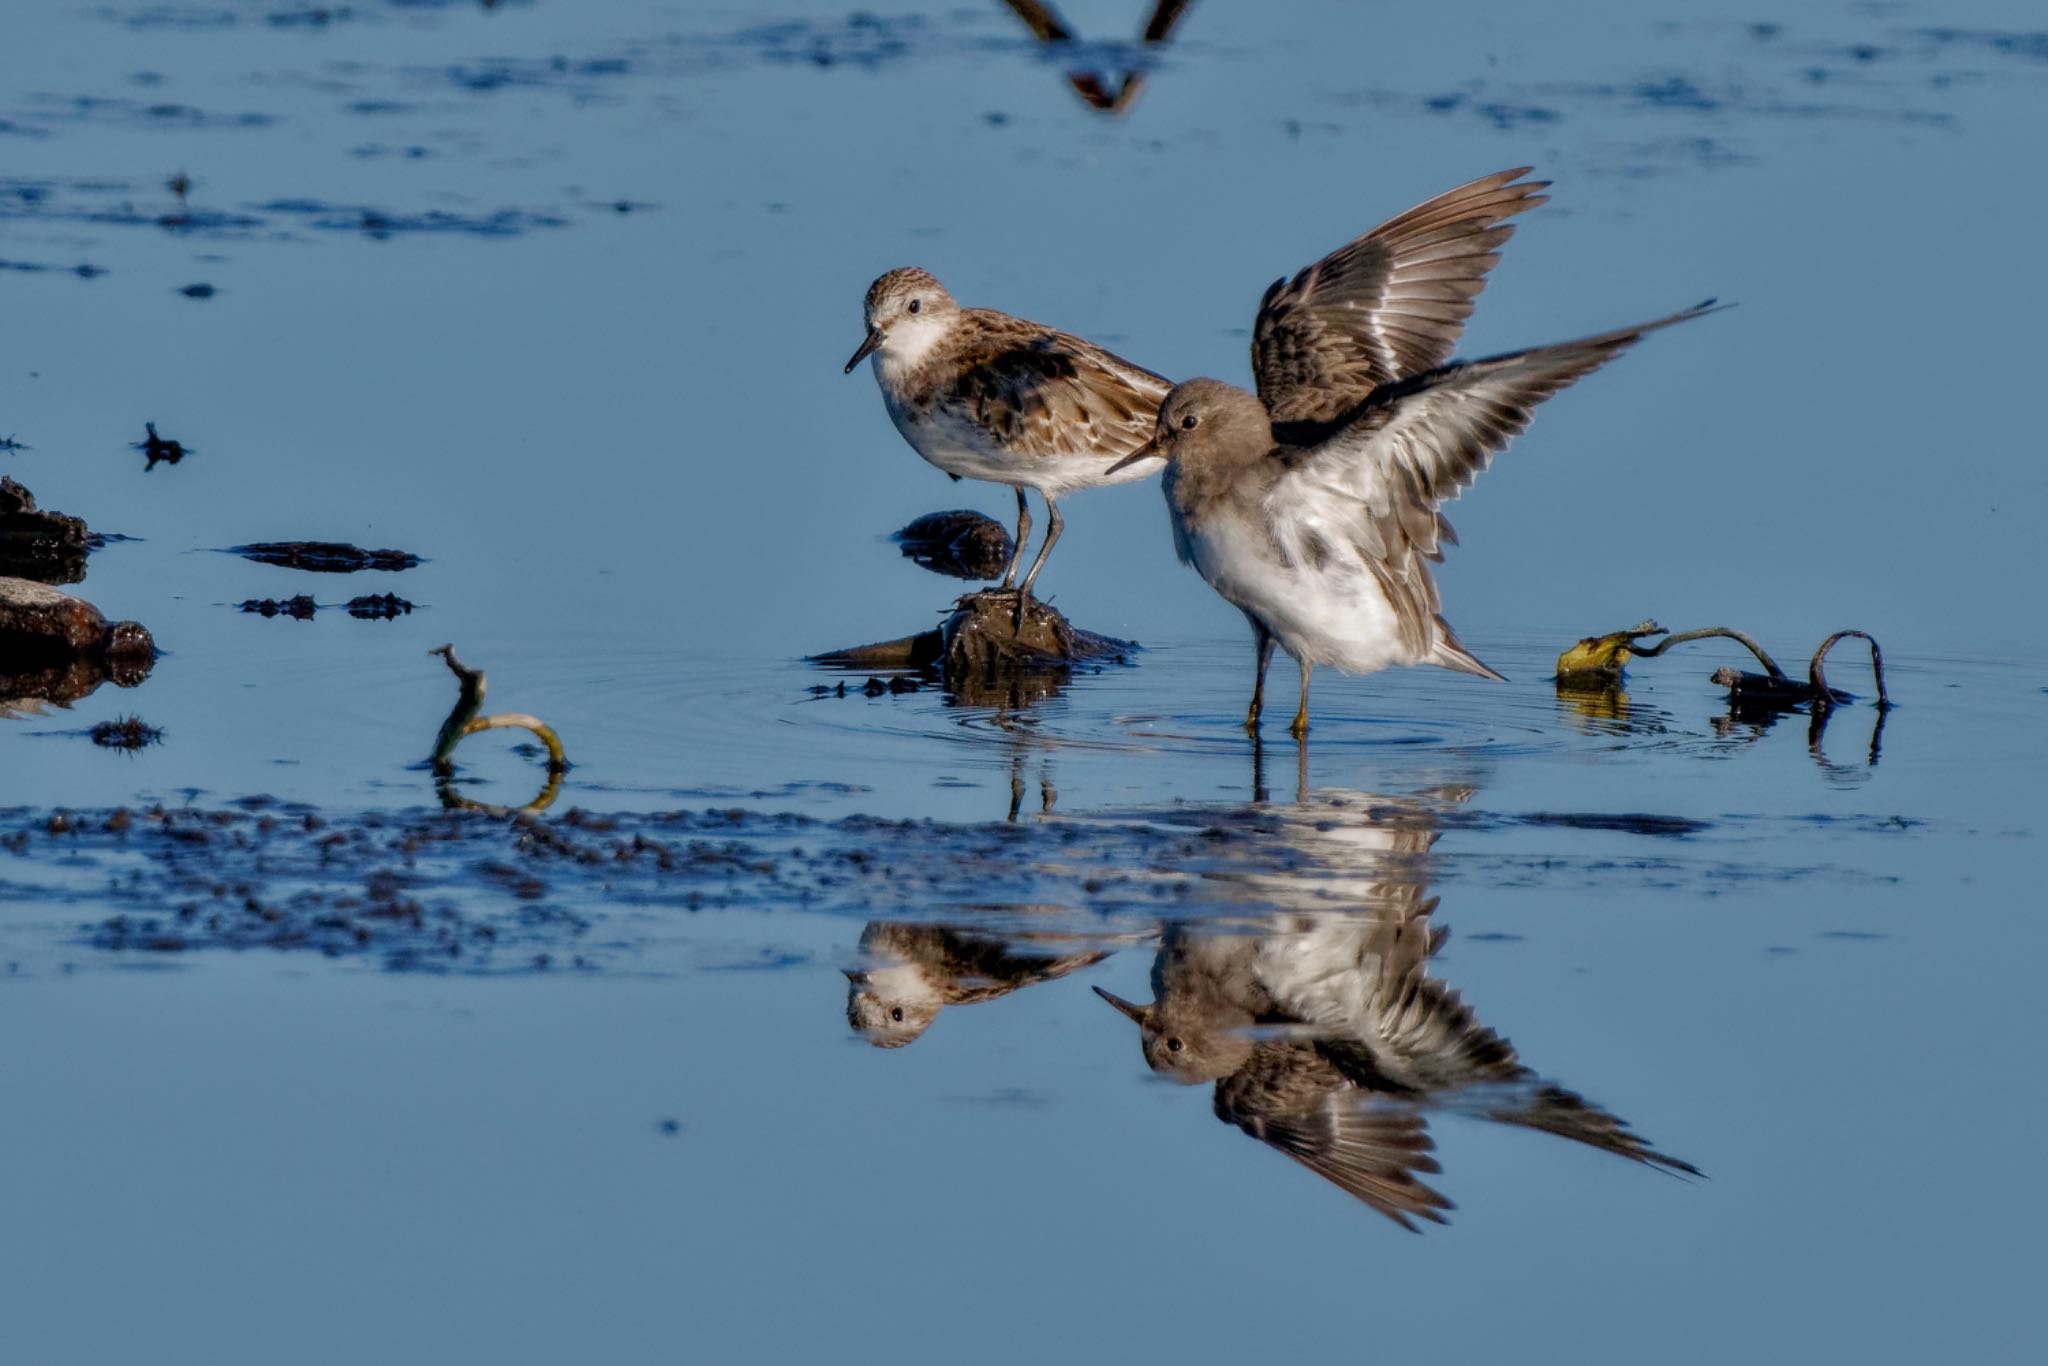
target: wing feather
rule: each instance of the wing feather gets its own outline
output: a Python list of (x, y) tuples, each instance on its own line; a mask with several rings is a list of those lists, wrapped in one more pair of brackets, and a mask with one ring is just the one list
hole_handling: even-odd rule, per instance
[(1519, 181), (1532, 168), (1522, 167), (1476, 180), (1405, 212), (1265, 291), (1254, 330), (1252, 364), (1260, 395), (1279, 422), (1329, 420), (1383, 385), (1437, 368), (1451, 357), (1460, 331), (1514, 227), (1504, 221), (1544, 202), (1548, 181)]
[(1423, 1115), (1411, 1106), (1357, 1089), (1304, 1044), (1262, 1044), (1245, 1067), (1218, 1082), (1213, 1099), (1216, 1116), (1290, 1157), (1410, 1231), (1416, 1231), (1415, 1219), (1441, 1223), (1453, 1204), (1416, 1175), (1440, 1171)]
[(1266, 497), (1266, 510), (1283, 553), (1299, 564), (1311, 543), (1352, 545), (1385, 587), (1410, 649), (1448, 667), (1492, 674), (1459, 647), (1440, 615), (1441, 604), (1430, 568), (1456, 538), (1438, 507), (1462, 492), (1529, 423), (1536, 405), (1598, 368), (1651, 332), (1716, 311), (1713, 300), (1663, 319), (1559, 344), (1446, 366), (1385, 385), (1332, 421), (1275, 426), (1286, 443), (1275, 454), (1288, 468)]
[(1172, 386), (1167, 380), (1089, 342), (1055, 330), (1005, 319), (1009, 326), (990, 328), (987, 348), (958, 365), (949, 391), (936, 397), (941, 407), (954, 407), (1003, 446), (1033, 456), (1097, 455), (1114, 462), (1152, 438), (1158, 406)]

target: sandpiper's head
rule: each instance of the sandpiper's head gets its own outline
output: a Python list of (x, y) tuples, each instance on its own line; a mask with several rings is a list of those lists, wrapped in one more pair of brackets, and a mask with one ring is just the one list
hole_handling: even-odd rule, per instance
[(926, 270), (908, 267), (892, 270), (876, 279), (867, 290), (864, 311), (867, 336), (844, 368), (849, 372), (869, 355), (879, 351), (887, 355), (921, 352), (943, 333), (959, 306), (946, 289)]
[(1150, 1069), (1185, 1085), (1229, 1076), (1243, 1066), (1254, 1045), (1250, 1037), (1239, 1031), (1197, 1027), (1196, 1021), (1177, 1019), (1158, 1004), (1140, 1006), (1096, 987), (1096, 994), (1140, 1027), (1141, 1046)]
[(901, 1048), (920, 1037), (940, 1013), (943, 1003), (915, 985), (890, 981), (888, 972), (848, 972), (849, 986), (846, 1011), (849, 1026), (867, 1042), (879, 1048)]
[(1199, 377), (1175, 386), (1160, 407), (1152, 440), (1112, 468), (1113, 470), (1145, 458), (1163, 458), (1169, 461), (1233, 454), (1243, 459), (1263, 455), (1273, 447), (1270, 414), (1258, 397), (1228, 383)]

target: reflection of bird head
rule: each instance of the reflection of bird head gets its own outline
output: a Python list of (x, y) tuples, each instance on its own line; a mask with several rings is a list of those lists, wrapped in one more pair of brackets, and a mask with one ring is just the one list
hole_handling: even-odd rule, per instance
[(1170, 1010), (1163, 1004), (1139, 1006), (1095, 986), (1095, 993), (1140, 1027), (1142, 1048), (1150, 1069), (1185, 1085), (1229, 1076), (1239, 1070), (1253, 1053), (1254, 1041), (1236, 1021), (1222, 1027), (1191, 1012)]
[(848, 971), (847, 1018), (850, 1026), (869, 1043), (879, 1048), (898, 1048), (913, 1042), (930, 1026), (942, 1009), (942, 1002), (932, 999), (929, 992), (895, 990), (903, 984), (890, 982), (888, 972), (874, 973)]

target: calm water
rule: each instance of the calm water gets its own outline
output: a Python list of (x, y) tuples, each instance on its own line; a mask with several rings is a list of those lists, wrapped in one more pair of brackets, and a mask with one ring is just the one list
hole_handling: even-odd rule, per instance
[[(1358, 1352), (1617, 1360), (2032, 1358), (2027, 1303), (2044, 1194), (2031, 1142), (2045, 1116), (2023, 1006), (2036, 992), (2048, 661), (2035, 630), (2048, 499), (2033, 408), (2048, 34), (2026, 4), (1819, 6), (1790, 19), (1718, 5), (1360, 7), (1195, 4), (1163, 49), (1139, 50), (1137, 1), (1063, 4), (1083, 47), (1048, 55), (1003, 5), (721, 8), (625, 3), (12, 3), (0, 28), (0, 410), (0, 472), (110, 533), (78, 592), (151, 628), (166, 653), (144, 685), (0, 718), (0, 877), (0, 1356), (19, 1362), (735, 1359)], [(1238, 730), (1251, 659), (1241, 620), (1173, 559), (1152, 485), (1080, 495), (1042, 587), (1078, 623), (1147, 647), (1026, 706), (826, 694), (806, 654), (923, 629), (957, 589), (902, 559), (885, 534), (935, 507), (1010, 513), (1007, 490), (946, 482), (901, 445), (866, 374), (842, 377), (870, 277), (923, 263), (961, 295), (1097, 337), (1164, 373), (1244, 379), (1250, 315), (1264, 285), (1416, 200), (1523, 162), (1558, 184), (1520, 229), (1466, 333), (1468, 355), (1582, 334), (1719, 295), (1739, 308), (1649, 342), (1557, 402), (1451, 513), (1464, 540), (1440, 575), (1459, 635), (1509, 678), (1319, 675), (1309, 748)], [(1228, 1087), (1170, 1085), (1091, 985), (1142, 1004), (1207, 963), (1262, 962), (1259, 990), (1301, 1012), (1300, 953), (1398, 927), (1451, 930), (1426, 972), (1538, 1073), (1707, 1175), (1677, 1180), (1462, 1099), (1331, 1090), (1343, 1111), (1426, 1128), (1451, 1225), (1411, 1236), (1243, 1127), (1287, 1128)], [(555, 807), (616, 815), (598, 851), (638, 834), (677, 855), (581, 863), (486, 818), (439, 826), (424, 756), (455, 689), (429, 648), (448, 641), (491, 677), (490, 706), (545, 716), (575, 761)], [(1585, 704), (1544, 681), (1560, 648), (1646, 618), (1751, 631), (1790, 667), (1844, 625), (1884, 641), (1899, 709), (1753, 725), (1706, 675), (1743, 657), (1703, 643), (1633, 667), (1626, 700)], [(214, 905), (357, 895), (382, 872), (471, 939), (435, 972), (404, 944), (342, 953), (208, 949)], [(266, 796), (202, 857), (162, 832), (46, 836), (50, 812), (160, 803), (217, 810)], [(218, 552), (286, 537), (346, 540), (427, 557), (406, 573), (313, 577)], [(905, 1048), (872, 1049), (848, 1027), (846, 970), (890, 1002), (972, 989)], [(393, 591), (420, 605), (395, 622), (245, 616), (242, 599)], [(473, 797), (517, 803), (539, 769), (495, 735), (463, 747)], [(1090, 110), (1067, 70), (1147, 73), (1123, 116)], [(100, 751), (81, 731), (132, 711), (166, 733), (140, 754)], [(185, 952), (107, 948), (113, 916), (181, 929)], [(316, 832), (256, 831), (277, 811), (371, 835), (325, 864)], [(1300, 1038), (1228, 1032), (1275, 1078)], [(198, 452), (144, 474), (144, 420)], [(739, 808), (723, 830), (661, 813)], [(1833, 681), (1870, 691), (1846, 649)]]

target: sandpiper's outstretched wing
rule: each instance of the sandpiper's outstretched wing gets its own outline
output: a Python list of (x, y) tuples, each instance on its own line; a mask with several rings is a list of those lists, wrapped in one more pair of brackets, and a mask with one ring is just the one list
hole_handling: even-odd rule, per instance
[(1546, 1132), (1671, 1172), (1697, 1176), (1703, 1174), (1692, 1163), (1654, 1150), (1648, 1141), (1630, 1129), (1626, 1121), (1568, 1089), (1528, 1075), (1522, 1081), (1497, 1087), (1482, 1087), (1469, 1094), (1446, 1097), (1445, 1107), (1482, 1116), (1488, 1120)]
[(1259, 393), (1278, 423), (1332, 419), (1382, 385), (1434, 369), (1447, 361), (1502, 246), (1514, 229), (1504, 221), (1546, 201), (1547, 180), (1515, 183), (1532, 168), (1521, 167), (1471, 182), (1402, 213), (1286, 280), (1276, 281), (1262, 298), (1254, 330), (1251, 361)]
[(1450, 365), (1383, 386), (1349, 411), (1328, 423), (1304, 425), (1297, 443), (1275, 452), (1288, 468), (1267, 494), (1266, 507), (1280, 547), (1297, 563), (1320, 562), (1333, 546), (1354, 546), (1379, 577), (1399, 619), (1405, 642), (1421, 657), (1435, 651), (1437, 664), (1498, 677), (1459, 647), (1439, 614), (1440, 600), (1428, 564), (1442, 560), (1442, 545), (1456, 538), (1437, 508), (1463, 490), (1529, 423), (1536, 406), (1653, 332), (1718, 310), (1710, 301), (1662, 319), (1577, 340)]
[(975, 330), (974, 353), (957, 357), (948, 389), (933, 396), (941, 410), (951, 409), (987, 432), (999, 445), (1024, 455), (1101, 455), (1107, 464), (1134, 451), (1153, 437), (1157, 409), (1172, 385), (1167, 380), (1081, 338), (979, 309), (971, 312), (985, 324)]
[(1292, 1158), (1413, 1232), (1415, 1217), (1442, 1224), (1451, 1203), (1415, 1175), (1440, 1171), (1424, 1117), (1413, 1107), (1368, 1093), (1350, 1084), (1307, 1044), (1270, 1043), (1259, 1046), (1243, 1068), (1215, 1084), (1215, 1115)]

